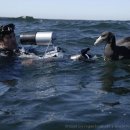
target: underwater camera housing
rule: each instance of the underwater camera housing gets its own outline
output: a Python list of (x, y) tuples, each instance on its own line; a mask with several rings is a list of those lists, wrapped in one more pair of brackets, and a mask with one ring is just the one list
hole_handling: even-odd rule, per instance
[[(24, 33), (20, 35), (20, 40), (21, 44), (26, 44), (27, 46), (27, 44), (31, 45), (29, 44), (34, 45), (40, 45), (47, 46), (46, 50), (45, 51), (45, 55), (44, 53), (43, 59), (52, 58), (56, 59), (59, 58), (63, 58), (63, 52), (61, 48), (53, 45), (53, 41), (54, 42), (56, 38), (54, 36), (53, 32), (38, 32), (34, 33)], [(52, 51), (48, 51), (50, 46), (51, 45), (53, 49)]]
[(24, 33), (20, 34), (20, 40), (21, 44), (25, 44), (40, 45), (45, 45), (52, 44), (53, 40), (55, 39), (54, 36), (53, 32), (37, 32), (35, 33)]

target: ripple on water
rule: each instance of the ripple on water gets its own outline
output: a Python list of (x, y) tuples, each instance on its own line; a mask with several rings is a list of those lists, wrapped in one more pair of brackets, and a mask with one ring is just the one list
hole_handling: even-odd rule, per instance
[[(130, 115), (130, 109), (129, 82), (130, 75), (129, 77), (130, 70), (129, 65), (129, 61), (113, 62), (104, 62), (102, 57), (103, 53), (103, 45), (96, 47), (92, 45), (98, 35), (105, 30), (111, 31), (117, 34), (117, 38), (127, 36), (130, 34), (130, 30), (129, 21), (125, 22), (117, 21), (81, 21), (47, 20), (40, 20), (32, 21), (7, 19), (1, 20), (0, 18), (1, 24), (12, 22), (16, 25), (16, 34), (18, 39), (20, 33), (26, 31), (34, 32), (41, 31), (54, 31), (57, 37), (55, 44), (65, 49), (66, 53), (65, 54), (67, 60), (55, 62), (47, 62), (37, 61), (29, 66), (21, 66), (19, 61), (9, 60), (0, 63), (0, 94), (1, 98), (0, 103), (0, 129), (2, 130), (6, 129), (19, 130), (31, 130), (29, 129), (37, 130), (41, 130), (45, 129), (50, 130), (89, 129), (87, 128), (96, 129), (104, 129), (108, 125), (109, 129), (116, 128), (113, 129), (118, 129), (121, 127), (127, 130), (130, 123), (129, 117)], [(90, 46), (92, 55), (93, 54), (99, 55), (99, 59), (93, 63), (81, 62), (80, 61), (74, 62), (69, 60), (68, 57), (75, 54), (80, 53), (80, 50)], [(41, 52), (46, 49), (42, 46), (34, 48)]]

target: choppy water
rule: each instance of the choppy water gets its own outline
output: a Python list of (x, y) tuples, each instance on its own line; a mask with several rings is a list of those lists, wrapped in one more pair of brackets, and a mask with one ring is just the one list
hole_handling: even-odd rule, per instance
[[(130, 61), (103, 62), (103, 58), (101, 58), (94, 63), (80, 62), (82, 61), (75, 62), (67, 60), (56, 62), (47, 62), (37, 61), (30, 65), (22, 65), (20, 59), (5, 59), (0, 62), (0, 130), (70, 130), (97, 129), (95, 130), (104, 129), (112, 129), (117, 130), (121, 129), (126, 130), (130, 130)], [(99, 34), (104, 31), (111, 31), (116, 34), (117, 38), (128, 36), (130, 36), (130, 21), (77, 21), (43, 20), (27, 20), (1, 19), (0, 24), (13, 23), (16, 25), (16, 32), (18, 43), (19, 41), (19, 33), (29, 31), (35, 32), (38, 31), (51, 31), (55, 32), (57, 38), (55, 43), (66, 50), (65, 57), (79, 53), (82, 48), (91, 47), (91, 53), (101, 57), (103, 54), (103, 44), (97, 47), (93, 46), (94, 41)], [(37, 51), (42, 52), (45, 48), (43, 47), (33, 46)]]

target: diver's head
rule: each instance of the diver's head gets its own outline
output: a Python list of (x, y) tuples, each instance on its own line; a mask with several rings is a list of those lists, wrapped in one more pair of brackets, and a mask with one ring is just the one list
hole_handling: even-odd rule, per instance
[(9, 25), (1, 26), (0, 27), (0, 43), (3, 47), (4, 48), (11, 50), (18, 48), (17, 47), (16, 39), (14, 31), (15, 27), (15, 25), (13, 24), (7, 24)]

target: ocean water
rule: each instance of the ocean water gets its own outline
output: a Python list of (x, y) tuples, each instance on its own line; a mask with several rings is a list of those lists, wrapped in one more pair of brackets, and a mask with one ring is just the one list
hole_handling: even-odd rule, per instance
[[(18, 44), (19, 42), (19, 37), (20, 33), (24, 32), (53, 31), (56, 36), (56, 40), (54, 44), (61, 47), (65, 50), (65, 60), (49, 62), (35, 61), (31, 64), (23, 65), (21, 59), (16, 58), (8, 59), (1, 59), (0, 64), (0, 130), (84, 130), (88, 129), (93, 130), (117, 130), (121, 129), (126, 130), (130, 130), (130, 60), (118, 61), (104, 62), (102, 55), (103, 55), (104, 43), (97, 46), (93, 45), (96, 38), (104, 31), (110, 31), (114, 33), (117, 39), (127, 36), (130, 36), (130, 21), (81, 21), (49, 20), (41, 20), (11, 19), (0, 19), (0, 25), (10, 23), (14, 23), (16, 26), (16, 33)], [(75, 54), (79, 54), (80, 50), (89, 46), (91, 50), (91, 54), (96, 55), (100, 58), (94, 62), (76, 61), (71, 61), (68, 57)], [(27, 46), (33, 48), (37, 51), (44, 54), (45, 47), (41, 46)]]

